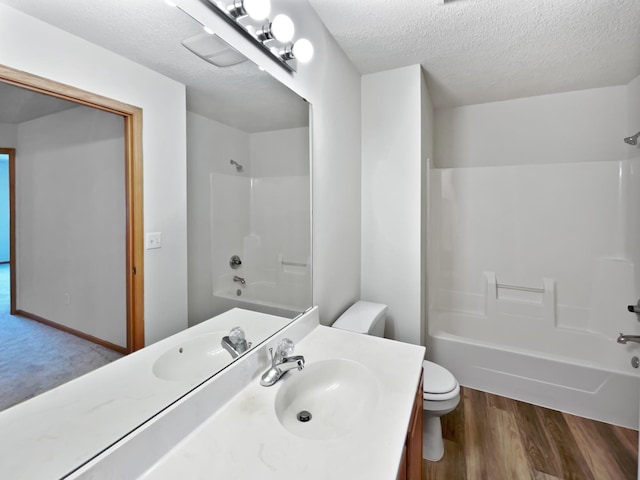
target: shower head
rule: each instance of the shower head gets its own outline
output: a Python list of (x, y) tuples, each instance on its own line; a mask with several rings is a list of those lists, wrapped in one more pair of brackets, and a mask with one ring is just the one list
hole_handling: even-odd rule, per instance
[(638, 139), (640, 136), (640, 132), (639, 132), (634, 135), (629, 137), (624, 138), (624, 142), (630, 145), (632, 145), (634, 146), (638, 144)]
[(242, 172), (243, 170), (243, 166), (236, 161), (232, 159), (230, 160), (230, 164), (235, 166), (237, 172)]

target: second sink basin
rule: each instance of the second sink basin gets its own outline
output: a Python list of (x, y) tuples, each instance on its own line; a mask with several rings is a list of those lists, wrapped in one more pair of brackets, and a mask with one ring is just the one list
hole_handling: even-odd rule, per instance
[(362, 424), (374, 410), (379, 397), (379, 385), (377, 379), (367, 367), (355, 361), (343, 359), (330, 359), (307, 365), (302, 371), (290, 372), (281, 382), (275, 401), (276, 414), (281, 424), (293, 434), (310, 439), (333, 439), (347, 434)]
[(232, 357), (221, 345), (221, 340), (228, 333), (221, 331), (205, 334), (186, 341), (170, 349), (158, 358), (153, 365), (153, 372), (155, 376), (166, 380), (190, 382), (203, 381), (211, 376), (232, 362)]

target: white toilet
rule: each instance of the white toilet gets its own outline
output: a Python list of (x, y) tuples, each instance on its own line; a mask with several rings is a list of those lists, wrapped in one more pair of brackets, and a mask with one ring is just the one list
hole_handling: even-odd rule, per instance
[[(422, 363), (424, 372), (423, 379), (423, 458), (427, 460), (436, 461), (440, 460), (444, 453), (440, 417), (452, 411), (458, 405), (460, 397), (460, 387), (454, 376), (442, 366), (426, 360)], [(358, 301), (340, 316), (332, 326), (337, 328), (354, 332), (383, 337), (386, 318), (387, 305), (363, 301)]]

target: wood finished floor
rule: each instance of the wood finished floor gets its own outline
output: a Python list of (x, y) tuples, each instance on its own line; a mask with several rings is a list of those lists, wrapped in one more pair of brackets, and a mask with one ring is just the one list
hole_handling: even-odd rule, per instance
[(423, 461), (423, 480), (620, 480), (637, 479), (638, 432), (536, 406), (467, 388), (462, 388), (461, 401), (456, 410), (442, 418), (445, 457), (439, 462)]

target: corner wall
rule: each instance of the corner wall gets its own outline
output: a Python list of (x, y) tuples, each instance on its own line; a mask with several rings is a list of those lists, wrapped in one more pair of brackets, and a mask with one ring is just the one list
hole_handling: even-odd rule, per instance
[(187, 322), (186, 160), (186, 110), (185, 87), (177, 82), (111, 52), (4, 5), (0, 5), (0, 64), (37, 75), (143, 108), (144, 202), (144, 231), (163, 233), (163, 248), (145, 251), (145, 290), (144, 294), (145, 316), (145, 342), (149, 344), (186, 328)]
[(422, 315), (424, 260), (422, 253), (423, 214), (422, 197), (423, 155), (428, 156), (428, 127), (423, 133), (423, 123), (428, 123), (428, 95), (419, 65), (362, 76), (362, 259), (361, 263), (362, 299), (388, 305), (386, 334), (388, 338), (416, 344), (422, 343)]

